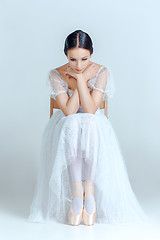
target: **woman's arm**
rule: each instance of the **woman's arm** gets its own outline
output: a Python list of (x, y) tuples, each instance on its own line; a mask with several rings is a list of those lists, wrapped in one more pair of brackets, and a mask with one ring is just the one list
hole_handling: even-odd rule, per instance
[[(81, 104), (81, 106), (84, 112), (87, 113), (94, 113), (96, 108), (95, 104), (89, 92), (86, 79), (85, 78), (82, 73), (77, 76), (77, 88), (79, 89), (77, 89), (79, 96)], [(103, 94), (101, 93), (100, 93), (101, 95)]]
[(76, 87), (73, 91), (72, 96), (69, 98), (67, 93), (60, 93), (60, 94), (56, 96), (56, 101), (59, 107), (67, 117), (68, 115), (76, 113), (80, 105), (80, 101), (78, 91)]
[[(68, 74), (75, 78), (76, 82), (76, 87), (78, 92), (79, 98), (79, 103), (81, 106), (85, 114), (86, 113), (90, 113), (94, 114), (100, 106), (102, 102), (103, 98), (103, 92), (94, 89), (90, 95), (89, 90), (87, 85), (87, 81), (94, 76), (95, 76), (95, 71), (97, 74), (97, 68), (95, 64), (92, 64), (87, 67), (87, 68), (83, 73), (79, 74), (76, 73), (72, 71), (72, 69), (66, 71), (66, 75)], [(103, 80), (102, 78), (101, 80)]]
[(67, 109), (68, 115), (76, 113), (79, 108), (80, 104), (80, 100), (78, 92), (78, 90), (76, 87), (73, 91), (72, 95), (68, 101), (66, 105)]

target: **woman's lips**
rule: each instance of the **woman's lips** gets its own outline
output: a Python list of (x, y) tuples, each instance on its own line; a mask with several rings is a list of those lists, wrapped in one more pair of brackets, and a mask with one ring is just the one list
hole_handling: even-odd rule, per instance
[(81, 70), (75, 69), (78, 71), (82, 71), (82, 68)]

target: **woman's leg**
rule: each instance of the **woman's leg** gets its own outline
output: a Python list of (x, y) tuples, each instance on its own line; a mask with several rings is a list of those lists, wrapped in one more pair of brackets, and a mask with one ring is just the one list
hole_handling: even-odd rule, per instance
[(70, 175), (72, 183), (72, 209), (76, 215), (77, 214), (80, 213), (83, 207), (83, 189), (81, 178), (82, 165), (82, 161), (80, 151), (80, 139), (81, 141), (80, 132), (80, 127), (78, 115), (73, 114), (68, 117), (70, 118), (66, 118), (66, 124), (67, 126), (65, 134), (66, 136), (65, 145), (66, 143), (66, 155), (70, 163), (68, 166), (69, 175)]
[(72, 181), (72, 182), (77, 181), (81, 181), (81, 176), (82, 162), (81, 158), (77, 157), (78, 158), (73, 159), (72, 163), (69, 165), (69, 170)]
[[(71, 164), (69, 166), (69, 171), (71, 176), (72, 182), (72, 190), (73, 194), (76, 190), (80, 191), (83, 191), (83, 188), (81, 180), (81, 173), (82, 165), (82, 161), (80, 157), (77, 157), (77, 158), (73, 160)], [(72, 208), (75, 214), (76, 214), (80, 213), (83, 207), (83, 198), (82, 198), (78, 196), (74, 196), (73, 200), (72, 201)]]
[(84, 172), (85, 180), (88, 181), (86, 180), (90, 180), (94, 181), (95, 171), (96, 171), (96, 167), (93, 161), (92, 161), (89, 163), (84, 160), (83, 162), (84, 168)]
[[(89, 193), (91, 189), (94, 190), (94, 179), (96, 170), (96, 166), (98, 157), (98, 145), (99, 147), (98, 136), (97, 127), (94, 115), (93, 115), (85, 117), (82, 131), (82, 136), (81, 141), (82, 139), (83, 160), (84, 173), (85, 185), (85, 192), (87, 192)], [(89, 195), (85, 200), (85, 206), (86, 210), (90, 215), (95, 209), (95, 202), (94, 195)], [(92, 181), (92, 185), (91, 183)]]
[[(91, 162), (90, 164), (85, 161), (84, 162), (84, 167), (85, 183), (85, 191), (87, 191), (86, 188), (93, 188), (94, 190), (94, 177), (96, 168), (95, 165), (91, 164), (94, 162)], [(85, 206), (86, 210), (89, 214), (93, 213), (93, 212), (95, 208), (95, 202), (94, 195), (92, 195), (88, 196), (85, 200)], [(90, 183), (91, 182), (92, 181), (93, 185), (87, 183)]]

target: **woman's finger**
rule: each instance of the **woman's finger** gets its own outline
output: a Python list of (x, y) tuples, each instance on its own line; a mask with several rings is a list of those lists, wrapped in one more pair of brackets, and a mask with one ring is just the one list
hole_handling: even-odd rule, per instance
[(66, 72), (65, 75), (68, 76), (70, 75)]

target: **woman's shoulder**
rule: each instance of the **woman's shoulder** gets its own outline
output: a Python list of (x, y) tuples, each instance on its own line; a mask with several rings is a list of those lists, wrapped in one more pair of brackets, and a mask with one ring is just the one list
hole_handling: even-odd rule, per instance
[(91, 62), (89, 63), (94, 65), (98, 67), (96, 68), (99, 68), (103, 65), (101, 64), (100, 64), (90, 61)]
[(57, 72), (61, 72), (65, 71), (65, 70), (69, 65), (69, 63), (67, 63), (63, 65), (55, 68), (53, 69), (59, 71)]
[(96, 66), (97, 70), (97, 75), (102, 73), (107, 72), (108, 74), (109, 70), (109, 67), (104, 64), (105, 65), (101, 64), (100, 64), (93, 62), (90, 63), (93, 64)]
[(49, 70), (49, 76), (55, 76), (60, 78), (61, 79), (62, 79), (61, 75), (62, 76), (65, 69), (68, 64), (64, 64), (64, 65), (57, 67), (54, 68), (53, 66), (53, 68)]

